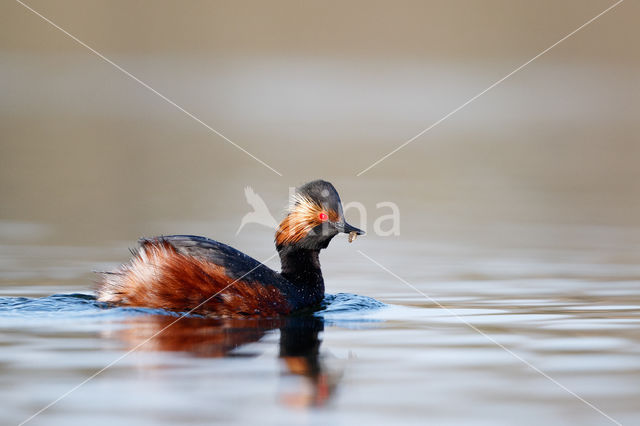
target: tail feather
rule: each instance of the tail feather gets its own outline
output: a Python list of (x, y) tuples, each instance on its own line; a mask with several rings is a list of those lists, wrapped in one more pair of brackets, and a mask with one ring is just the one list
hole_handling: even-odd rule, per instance
[(194, 308), (196, 313), (224, 316), (248, 315), (271, 316), (289, 312), (291, 308), (282, 294), (274, 287), (233, 279), (227, 275), (224, 267), (200, 258), (179, 253), (172, 245), (165, 241), (158, 239), (143, 242), (128, 264), (123, 265), (117, 270), (103, 275), (98, 288), (98, 301), (116, 304), (166, 309), (173, 311), (188, 311)]

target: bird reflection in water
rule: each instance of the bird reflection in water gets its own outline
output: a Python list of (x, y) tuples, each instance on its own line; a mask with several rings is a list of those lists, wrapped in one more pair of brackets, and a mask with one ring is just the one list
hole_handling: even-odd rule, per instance
[(137, 350), (144, 351), (162, 351), (183, 352), (198, 357), (209, 357), (213, 358), (243, 356), (257, 356), (258, 354), (235, 353), (235, 350), (245, 345), (258, 341), (271, 331), (280, 330), (279, 354), (283, 367), (281, 373), (285, 386), (281, 387), (279, 398), (280, 402), (290, 407), (319, 407), (329, 402), (342, 375), (340, 371), (328, 371), (324, 364), (320, 350), (321, 341), (318, 334), (325, 328), (323, 319), (309, 315), (276, 319), (225, 319), (185, 317), (176, 322), (176, 317), (160, 315), (132, 317), (125, 322), (126, 327), (111, 333), (109, 337), (115, 337), (133, 348), (142, 344)]

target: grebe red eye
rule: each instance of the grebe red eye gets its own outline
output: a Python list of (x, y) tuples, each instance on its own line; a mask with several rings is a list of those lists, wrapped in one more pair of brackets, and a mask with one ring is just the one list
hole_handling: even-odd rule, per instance
[(318, 216), (319, 220), (323, 222), (329, 219), (327, 213), (323, 212), (320, 212)]

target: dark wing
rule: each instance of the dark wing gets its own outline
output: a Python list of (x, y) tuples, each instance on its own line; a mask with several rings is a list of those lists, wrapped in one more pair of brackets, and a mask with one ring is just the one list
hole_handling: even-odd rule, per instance
[(214, 240), (199, 236), (187, 235), (172, 235), (149, 238), (142, 238), (138, 241), (141, 246), (159, 241), (167, 242), (183, 255), (197, 257), (224, 267), (228, 276), (235, 280), (241, 279), (249, 282), (256, 281), (280, 287), (288, 283), (280, 274), (253, 258), (232, 247)]

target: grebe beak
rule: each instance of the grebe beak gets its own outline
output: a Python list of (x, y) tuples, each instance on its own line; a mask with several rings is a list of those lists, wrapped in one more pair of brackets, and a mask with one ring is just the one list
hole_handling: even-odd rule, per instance
[(349, 234), (353, 232), (357, 235), (364, 235), (365, 233), (366, 232), (349, 224), (345, 222), (341, 225), (343, 226), (338, 226), (338, 230), (341, 232)]

